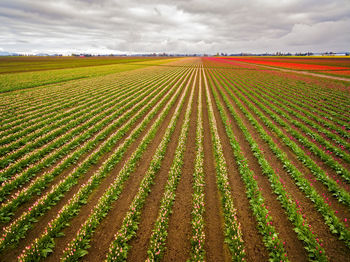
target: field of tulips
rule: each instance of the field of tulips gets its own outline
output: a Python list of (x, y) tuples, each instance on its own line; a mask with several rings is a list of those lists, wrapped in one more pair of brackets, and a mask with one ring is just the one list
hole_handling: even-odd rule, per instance
[(285, 57), (281, 58), (267, 57), (269, 58), (263, 57), (264, 58), (256, 57), (250, 57), (246, 58), (238, 57), (229, 57), (224, 59), (230, 60), (261, 65), (269, 66), (279, 68), (290, 69), (300, 71), (314, 72), (322, 74), (343, 76), (344, 77), (349, 77), (350, 73), (350, 59), (346, 57), (342, 58), (336, 57), (338, 58), (303, 58), (291, 58)]
[[(264, 68), (258, 64), (269, 65), (276, 63), (287, 68), (293, 64), (295, 69), (349, 71), (348, 64), (332, 62), (317, 63), (304, 58), (298, 62), (259, 58), (253, 61), (239, 59), (211, 57), (188, 57), (184, 58), (144, 60), (120, 63), (100, 60), (98, 66), (89, 61), (81, 67), (76, 65), (59, 75), (50, 75), (56, 68), (44, 70), (37, 64), (33, 72), (12, 72), (12, 77), (3, 82), (7, 92), (0, 93), (0, 261), (350, 261), (350, 82)], [(35, 79), (28, 76), (25, 81), (20, 80), (23, 74), (36, 74), (41, 85), (34, 85)], [(93, 72), (87, 77), (81, 78), (82, 72)]]

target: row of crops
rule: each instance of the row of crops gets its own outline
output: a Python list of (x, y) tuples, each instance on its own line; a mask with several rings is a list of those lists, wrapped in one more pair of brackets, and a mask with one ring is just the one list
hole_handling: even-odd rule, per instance
[(274, 261), (345, 261), (349, 259), (350, 237), (349, 225), (350, 211), (350, 112), (349, 94), (336, 87), (336, 82), (318, 82), (315, 78), (296, 77), (292, 74), (244, 67), (208, 58), (189, 58), (177, 60), (165, 66), (156, 66), (105, 76), (66, 82), (59, 85), (9, 92), (1, 96), (0, 159), (0, 222), (2, 226), (0, 242), (0, 261), (79, 261), (156, 261), (167, 260), (216, 261), (232, 260), (264, 261), (270, 259)]

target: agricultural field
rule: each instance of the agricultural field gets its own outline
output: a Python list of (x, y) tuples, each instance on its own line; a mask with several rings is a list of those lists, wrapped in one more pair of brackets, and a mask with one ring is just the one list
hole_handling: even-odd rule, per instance
[(93, 57), (84, 58), (76, 57), (0, 57), (0, 93), (29, 88), (72, 80), (108, 75), (113, 73), (127, 71), (152, 65), (157, 65), (171, 61), (169, 58), (163, 58), (141, 57), (137, 58)]
[[(301, 74), (296, 66), (287, 67), (286, 63), (310, 66), (325, 71), (332, 67), (343, 67), (350, 71), (350, 59), (338, 63), (334, 60), (276, 60), (259, 58), (258, 62), (240, 58), (206, 57), (190, 57), (169, 59), (143, 58), (137, 61), (117, 61), (81, 62), (80, 66), (45, 61), (36, 65), (29, 71), (6, 67), (4, 61), (0, 77), (0, 229), (0, 261), (350, 261), (350, 82), (332, 77)], [(277, 70), (263, 65), (275, 66), (268, 63), (279, 63), (280, 67), (293, 69), (288, 71)]]
[(347, 78), (350, 78), (350, 58), (344, 57), (330, 57), (323, 58), (323, 57), (311, 57), (306, 58), (294, 57), (285, 57), (281, 58), (271, 57), (229, 57), (225, 59), (229, 60), (238, 61), (248, 63), (263, 65), (271, 67), (288, 69), (297, 70), (327, 75), (340, 76)]

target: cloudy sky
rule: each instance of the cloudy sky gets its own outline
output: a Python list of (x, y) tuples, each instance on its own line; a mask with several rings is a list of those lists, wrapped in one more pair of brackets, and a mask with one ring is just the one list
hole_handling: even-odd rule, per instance
[(0, 0), (0, 51), (31, 53), (69, 53), (76, 52), (107, 53), (139, 53), (150, 52), (191, 53), (208, 53), (225, 52), (229, 53), (250, 52), (299, 52), (350, 51), (350, 0), (177, 0), (28, 0)]

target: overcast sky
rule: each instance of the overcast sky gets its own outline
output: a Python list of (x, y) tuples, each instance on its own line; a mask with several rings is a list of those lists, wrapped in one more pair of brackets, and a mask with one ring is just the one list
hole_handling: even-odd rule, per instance
[(178, 1), (162, 0), (0, 0), (0, 51), (31, 53), (69, 53), (76, 52), (107, 53), (137, 53), (150, 52), (191, 53), (208, 53), (225, 52), (229, 53), (250, 52), (299, 52), (350, 51), (350, 0), (182, 0)]

